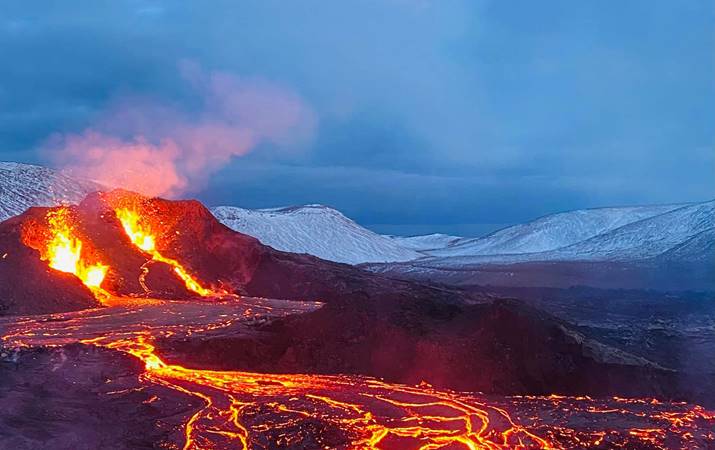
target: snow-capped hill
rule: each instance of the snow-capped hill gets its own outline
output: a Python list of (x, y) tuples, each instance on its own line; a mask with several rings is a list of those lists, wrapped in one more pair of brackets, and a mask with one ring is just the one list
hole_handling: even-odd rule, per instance
[(212, 208), (212, 212), (218, 220), (232, 229), (255, 237), (265, 244), (279, 250), (296, 253), (307, 253), (328, 260), (353, 264), (372, 262), (392, 262), (412, 260), (424, 256), (414, 250), (402, 246), (394, 240), (365, 229), (336, 210), (322, 205), (307, 205), (293, 207), (253, 210), (226, 206)]
[(713, 246), (715, 201), (701, 203), (590, 209), (555, 214), (501, 230), (481, 238), (470, 239), (440, 234), (407, 237), (378, 235), (360, 226), (334, 209), (319, 205), (261, 210), (221, 207), (212, 210), (219, 220), (233, 229), (256, 237), (264, 243), (280, 250), (310, 254), (326, 259), (350, 264), (412, 261), (412, 265), (436, 267), (461, 267), (475, 264), (506, 263), (537, 261), (641, 261), (657, 258), (656, 262), (705, 260)]
[(715, 227), (697, 234), (686, 241), (661, 254), (657, 258), (659, 262), (683, 261), (692, 262), (711, 262), (715, 257)]
[(76, 203), (82, 200), (88, 193), (101, 190), (101, 186), (92, 182), (71, 177), (54, 170), (40, 166), (11, 162), (0, 162), (0, 221), (21, 213), (31, 206), (51, 206), (63, 203)]
[[(597, 261), (626, 262), (649, 262), (659, 264), (677, 262), (684, 263), (715, 260), (715, 201), (674, 206), (668, 206), (666, 212), (632, 222), (573, 244), (547, 251), (535, 252), (506, 252), (499, 254), (493, 254), (488, 250), (483, 253), (461, 254), (423, 258), (414, 262), (415, 266), (438, 268), (463, 268), (469, 266), (488, 264), (506, 264), (526, 262), (563, 262), (570, 261), (593, 262)], [(661, 208), (649, 208), (651, 211)], [(555, 228), (563, 228), (553, 224)], [(469, 247), (474, 250), (476, 245)], [(433, 254), (440, 252), (427, 252)]]
[(431, 256), (442, 257), (508, 255), (547, 252), (572, 245), (618, 228), (622, 226), (677, 209), (684, 205), (659, 205), (655, 206), (604, 208), (578, 210), (548, 215), (526, 223), (509, 227), (480, 238), (458, 240), (441, 249), (427, 251)]
[(429, 251), (442, 249), (446, 247), (455, 245), (459, 242), (465, 240), (465, 238), (461, 237), (437, 233), (432, 234), (405, 237), (401, 236), (387, 235), (387, 237), (395, 241), (403, 247), (422, 252), (429, 252)]
[(690, 258), (697, 257), (693, 252), (698, 249), (706, 249), (713, 245), (707, 241), (712, 239), (715, 226), (715, 200), (703, 203), (691, 204), (661, 214), (628, 224), (608, 232), (558, 250), (549, 259), (577, 260), (581, 259), (596, 260), (638, 260), (652, 258), (671, 252), (671, 257), (679, 255)]

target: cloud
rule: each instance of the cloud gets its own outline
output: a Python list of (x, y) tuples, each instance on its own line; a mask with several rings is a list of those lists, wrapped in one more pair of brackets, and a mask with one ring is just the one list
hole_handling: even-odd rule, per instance
[(262, 143), (271, 143), (280, 148), (290, 148), (311, 138), (317, 122), (315, 114), (299, 95), (279, 85), (258, 78), (241, 78), (226, 72), (207, 72), (195, 63), (184, 61), (178, 67), (200, 105), (189, 113), (175, 106), (140, 97), (126, 97), (113, 103), (110, 107), (99, 115), (91, 126), (80, 132), (53, 135), (44, 146), (44, 151), (54, 164), (72, 174), (91, 179), (110, 187), (120, 187), (150, 195), (175, 196), (201, 189), (212, 174), (225, 165), (234, 157), (242, 156), (254, 150)]
[[(191, 135), (224, 136), (226, 109), (232, 109), (253, 134), (239, 136), (249, 141), (258, 130), (269, 137), (250, 143), (250, 156), (234, 157), (220, 172), (202, 171), (190, 178), (181, 166), (174, 191), (191, 191), (191, 196), (238, 205), (270, 206), (296, 202), (330, 202), (369, 223), (451, 220), (507, 222), (534, 202), (542, 208), (533, 215), (576, 207), (697, 200), (713, 197), (712, 160), (706, 156), (714, 153), (715, 71), (712, 32), (715, 3), (638, 0), (624, 5), (565, 1), (523, 3), (520, 7), (494, 0), (294, 2), (275, 0), (219, 1), (208, 9), (193, 2), (77, 0), (69, 7), (46, 1), (26, 2), (9, 1), (0, 20), (0, 50), (7, 62), (0, 73), (0, 151), (3, 159), (42, 163), (35, 149), (53, 131), (82, 137), (90, 130), (129, 146), (143, 141), (170, 154), (167, 138), (183, 153)], [(315, 111), (321, 126), (308, 152), (274, 152), (273, 147), (292, 148), (310, 126), (289, 127), (290, 133), (280, 136), (295, 114), (275, 117), (269, 111), (289, 111), (288, 104)], [(215, 92), (225, 83), (247, 105), (252, 91), (277, 92), (282, 103), (239, 111)], [(451, 182), (455, 174), (466, 179), (497, 175), (503, 190), (513, 192), (506, 200), (499, 190)], [(424, 176), (410, 184), (389, 174), (378, 190), (372, 174), (387, 170)], [(404, 205), (431, 211), (446, 204), (438, 192), (451, 192), (456, 200), (440, 212), (415, 218)], [(234, 83), (185, 62), (177, 71), (176, 61), (189, 57), (205, 68), (220, 68)], [(268, 167), (247, 187), (246, 182), (248, 159)], [(277, 166), (301, 166), (314, 169), (298, 181)], [(474, 209), (473, 203), (491, 196), (506, 206)], [(533, 179), (548, 176), (564, 191), (563, 196)], [(392, 216), (384, 213), (386, 191), (394, 198)], [(334, 184), (319, 174), (332, 172), (340, 175)], [(211, 165), (202, 154), (192, 165)], [(218, 116), (221, 128), (204, 127)], [(191, 124), (186, 134), (174, 126)], [(354, 167), (354, 178), (340, 170)]]

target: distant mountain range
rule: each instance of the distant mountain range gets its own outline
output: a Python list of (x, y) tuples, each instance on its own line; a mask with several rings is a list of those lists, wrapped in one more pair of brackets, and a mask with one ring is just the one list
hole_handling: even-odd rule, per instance
[(548, 215), (529, 222), (508, 227), (483, 237), (457, 240), (441, 249), (436, 249), (429, 252), (434, 257), (517, 255), (540, 253), (552, 251), (572, 245), (611, 231), (628, 224), (652, 217), (678, 208), (682, 205), (664, 205), (657, 206), (586, 209), (559, 213)]
[(668, 290), (715, 290), (715, 201), (708, 202), (642, 207), (632, 207), (580, 210), (546, 216), (524, 224), (515, 225), (480, 238), (449, 240), (442, 248), (422, 249), (426, 256), (413, 261), (366, 265), (368, 269), (402, 278), (434, 281), (463, 286), (476, 285), (544, 287), (592, 286), (596, 287)]
[(469, 263), (510, 263), (532, 261), (638, 261), (661, 257), (695, 260), (702, 258), (701, 250), (715, 230), (715, 200), (701, 203), (579, 210), (546, 216), (527, 223), (509, 227), (480, 238), (456, 240), (441, 248), (426, 251), (431, 262)]
[(264, 243), (280, 250), (310, 254), (335, 261), (361, 265), (366, 269), (400, 278), (467, 286), (474, 285), (549, 287), (592, 286), (596, 287), (668, 290), (715, 290), (715, 200), (697, 203), (588, 209), (557, 213), (503, 229), (482, 237), (466, 238), (441, 234), (407, 237), (378, 235), (362, 227), (332, 208), (319, 205), (255, 211), (229, 207), (215, 208), (211, 211), (226, 225), (233, 229), (256, 237)]
[[(454, 270), (467, 271), (492, 265), (501, 266), (566, 263), (604, 263), (617, 264), (643, 264), (666, 266), (677, 264), (711, 264), (715, 257), (715, 200), (697, 203), (587, 209), (552, 214), (521, 224), (511, 226), (482, 237), (468, 238), (438, 234), (408, 237), (379, 235), (361, 226), (334, 209), (323, 205), (312, 205), (254, 210), (228, 206), (214, 207), (211, 211), (223, 224), (235, 230), (255, 237), (265, 244), (282, 251), (310, 254), (328, 260), (356, 265), (369, 264), (371, 270), (399, 273), (427, 273), (429, 277), (436, 271)], [(31, 205), (50, 205), (62, 202), (74, 203), (101, 186), (89, 181), (78, 180), (47, 168), (17, 163), (0, 163), (0, 221), (20, 213)]]
[(232, 229), (248, 234), (275, 248), (286, 251), (312, 254), (325, 259), (353, 264), (371, 262), (412, 262), (420, 264), (447, 266), (486, 263), (510, 263), (540, 261), (640, 261), (658, 258), (689, 260), (701, 260), (712, 246), (715, 229), (715, 200), (701, 203), (577, 210), (545, 216), (530, 222), (512, 226), (480, 238), (464, 238), (440, 234), (408, 237), (378, 235), (360, 226), (334, 209), (319, 205), (263, 210), (249, 210), (232, 207), (222, 207), (211, 209), (217, 218)]

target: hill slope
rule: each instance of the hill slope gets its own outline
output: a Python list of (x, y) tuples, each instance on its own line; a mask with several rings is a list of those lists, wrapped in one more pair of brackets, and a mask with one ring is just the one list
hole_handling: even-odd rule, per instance
[[(610, 224), (626, 222), (623, 226), (612, 228), (568, 245), (558, 246), (569, 241), (576, 235), (586, 236), (603, 224), (604, 211), (598, 209), (593, 221), (584, 220), (586, 210), (545, 217), (532, 223), (511, 227), (484, 238), (450, 248), (430, 252), (434, 257), (423, 260), (426, 264), (443, 267), (476, 264), (528, 262), (533, 261), (613, 261), (624, 262), (658, 260), (662, 255), (670, 261), (677, 260), (690, 261), (703, 260), (712, 256), (708, 250), (713, 248), (715, 225), (715, 201), (691, 204), (633, 208), (627, 208), (629, 213), (636, 209), (635, 214), (617, 214), (618, 220), (611, 220)], [(558, 229), (566, 236), (560, 242), (556, 239)], [(545, 251), (522, 251), (528, 249), (554, 247)], [(530, 247), (519, 246), (527, 242), (536, 243)], [(571, 220), (576, 213), (580, 216), (579, 221)], [(551, 239), (537, 242), (544, 235)], [(544, 227), (543, 223), (550, 223), (550, 227)], [(525, 229), (536, 230), (524, 233)], [(658, 214), (652, 212), (666, 210)], [(507, 240), (504, 236), (514, 237)], [(632, 220), (644, 216), (641, 220)], [(566, 216), (566, 220), (558, 220)]]
[(696, 248), (685, 244), (700, 234), (700, 243), (713, 235), (706, 233), (715, 229), (715, 201), (708, 202), (686, 205), (680, 208), (634, 222), (567, 247), (560, 249), (552, 255), (548, 255), (550, 259), (571, 260), (587, 259), (592, 260), (637, 260), (653, 258), (685, 245), (690, 248), (690, 252), (674, 251), (673, 256), (679, 255), (693, 257), (692, 251)]
[(437, 251), (449, 247), (455, 246), (465, 240), (472, 240), (467, 238), (437, 233), (434, 234), (411, 236), (406, 237), (393, 235), (387, 236), (395, 241), (402, 246), (417, 251), (427, 253), (431, 251)]
[(677, 209), (684, 205), (659, 205), (651, 206), (587, 209), (571, 211), (544, 216), (533, 221), (508, 227), (483, 237), (472, 239), (463, 239), (443, 248), (429, 251), (432, 256), (468, 256), (505, 255), (547, 252), (575, 244), (618, 228), (622, 226)]
[(399, 242), (365, 229), (336, 210), (322, 205), (306, 205), (304, 206), (271, 209), (253, 210), (225, 206), (211, 209), (212, 213), (225, 225), (234, 230), (255, 237), (265, 244), (278, 250), (296, 253), (306, 253), (328, 260), (352, 264), (368, 262), (389, 262), (413, 260), (424, 255), (415, 250), (402, 246)]
[(79, 203), (88, 193), (103, 189), (98, 184), (73, 178), (51, 169), (39, 166), (10, 162), (0, 162), (0, 221), (19, 214), (32, 206), (52, 206), (62, 203)]

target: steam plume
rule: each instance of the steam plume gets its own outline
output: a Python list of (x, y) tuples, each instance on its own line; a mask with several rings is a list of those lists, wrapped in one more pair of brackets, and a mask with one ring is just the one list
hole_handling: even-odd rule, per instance
[(232, 157), (244, 155), (265, 141), (285, 146), (310, 138), (316, 122), (313, 112), (298, 95), (286, 89), (266, 81), (254, 79), (242, 79), (224, 72), (205, 72), (195, 64), (185, 62), (179, 66), (183, 76), (199, 100), (199, 111), (191, 114), (174, 107), (140, 98), (125, 99), (102, 114), (91, 127), (80, 133), (54, 135), (46, 146), (54, 163), (70, 173), (94, 180), (108, 187), (121, 187), (152, 196), (175, 196), (203, 185), (211, 174), (226, 164)]

